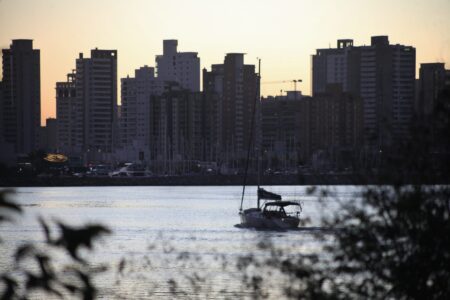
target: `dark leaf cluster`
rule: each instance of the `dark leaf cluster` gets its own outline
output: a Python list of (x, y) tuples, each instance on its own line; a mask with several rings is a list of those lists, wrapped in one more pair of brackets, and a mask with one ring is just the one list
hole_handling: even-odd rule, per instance
[[(73, 227), (61, 222), (56, 223), (58, 230), (56, 234), (52, 232), (51, 228), (44, 219), (40, 217), (39, 221), (41, 225), (45, 240), (44, 244), (31, 242), (18, 246), (13, 255), (13, 268), (0, 274), (0, 280), (3, 284), (4, 288), (0, 295), (0, 299), (27, 299), (35, 292), (42, 292), (47, 295), (62, 299), (67, 295), (72, 295), (82, 299), (89, 300), (95, 298), (97, 290), (92, 281), (93, 274), (87, 261), (82, 258), (79, 250), (83, 248), (92, 249), (94, 243), (101, 235), (111, 233), (109, 229), (101, 225), (91, 224), (79, 227)], [(21, 215), (22, 209), (18, 204), (6, 198), (10, 191), (0, 191), (0, 214), (8, 216), (13, 212)], [(57, 252), (66, 257), (69, 262), (63, 266), (54, 256)]]

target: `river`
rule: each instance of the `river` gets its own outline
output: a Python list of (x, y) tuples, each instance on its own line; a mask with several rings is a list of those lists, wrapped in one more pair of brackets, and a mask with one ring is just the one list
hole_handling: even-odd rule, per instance
[[(287, 255), (315, 253), (321, 249), (323, 241), (316, 240), (317, 230), (307, 230), (320, 227), (322, 216), (339, 212), (335, 196), (326, 198), (326, 207), (314, 196), (308, 194), (306, 186), (271, 186), (268, 190), (281, 194), (285, 200), (301, 199), (303, 203), (302, 217), (310, 219), (305, 230), (280, 232), (274, 231), (259, 231), (234, 227), (239, 221), (238, 212), (242, 186), (153, 186), (149, 187), (59, 187), (17, 188), (13, 197), (24, 209), (24, 215), (12, 224), (5, 224), (0, 227), (0, 236), (3, 241), (0, 257), (0, 268), (8, 271), (11, 267), (11, 255), (15, 247), (28, 241), (43, 244), (44, 235), (37, 218), (42, 217), (51, 224), (60, 221), (73, 226), (89, 223), (101, 223), (110, 228), (113, 234), (102, 237), (92, 252), (83, 251), (83, 256), (94, 266), (108, 266), (108, 271), (97, 276), (96, 283), (100, 288), (100, 298), (196, 298), (223, 298), (246, 297), (246, 289), (242, 285), (241, 272), (235, 268), (237, 259), (250, 255), (262, 256), (267, 255), (267, 250), (261, 248), (261, 242), (270, 242)], [(336, 197), (342, 200), (352, 198), (359, 188), (352, 186), (331, 187)], [(243, 208), (255, 206), (256, 188), (249, 186)], [(191, 276), (199, 276), (200, 287), (192, 286)], [(277, 293), (273, 292), (269, 298), (274, 298)], [(55, 232), (57, 226), (51, 225)]]

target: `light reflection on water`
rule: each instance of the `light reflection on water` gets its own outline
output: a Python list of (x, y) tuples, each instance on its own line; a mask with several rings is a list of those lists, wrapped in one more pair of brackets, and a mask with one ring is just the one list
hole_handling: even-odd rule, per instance
[[(180, 187), (77, 187), (17, 188), (15, 198), (24, 208), (26, 215), (15, 224), (0, 227), (0, 234), (8, 251), (3, 251), (0, 255), (0, 268), (6, 268), (9, 262), (8, 254), (15, 246), (28, 240), (43, 241), (43, 235), (40, 227), (36, 220), (39, 215), (49, 220), (62, 220), (68, 224), (79, 225), (89, 222), (101, 223), (112, 229), (113, 235), (103, 239), (89, 260), (108, 263), (114, 268), (125, 257), (134, 271), (120, 278), (121, 284), (114, 284), (118, 279), (115, 272), (100, 276), (99, 283), (106, 295), (114, 293), (127, 297), (138, 297), (142, 296), (167, 297), (167, 280), (188, 271), (214, 272), (214, 284), (225, 287), (231, 284), (231, 289), (235, 288), (233, 281), (238, 285), (237, 275), (220, 273), (223, 258), (232, 265), (236, 258), (253, 253), (265, 255), (264, 251), (257, 247), (259, 241), (270, 241), (287, 253), (313, 253), (319, 251), (322, 245), (314, 236), (312, 231), (271, 232), (240, 229), (233, 227), (239, 222), (238, 211), (242, 187), (234, 186)], [(303, 201), (303, 216), (311, 219), (309, 226), (319, 226), (322, 215), (336, 212), (336, 206), (332, 199), (328, 203), (328, 210), (324, 210), (315, 197), (307, 195), (306, 187), (294, 186), (276, 186), (269, 189), (274, 192), (281, 193), (286, 200), (299, 199)], [(335, 187), (334, 192), (342, 199), (351, 198), (358, 189), (354, 187)], [(248, 187), (244, 206), (248, 207), (253, 206), (257, 188)], [(178, 260), (180, 253), (187, 253), (191, 257), (200, 257), (201, 263), (195, 260), (196, 264)]]

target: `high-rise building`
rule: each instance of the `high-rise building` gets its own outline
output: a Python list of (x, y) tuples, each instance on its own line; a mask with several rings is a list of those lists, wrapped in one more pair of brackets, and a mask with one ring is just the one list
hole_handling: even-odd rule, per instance
[(3, 82), (2, 119), (3, 135), (6, 142), (14, 145), (15, 152), (25, 154), (37, 149), (39, 145), (40, 111), (40, 50), (34, 49), (32, 40), (18, 39), (12, 41), (10, 48), (2, 50), (3, 58)]
[(178, 52), (177, 48), (178, 40), (163, 40), (163, 55), (156, 55), (157, 75), (160, 80), (167, 82), (176, 82), (183, 88), (195, 92), (200, 91), (200, 60), (196, 52)]
[(67, 82), (56, 82), (56, 105), (57, 127), (57, 151), (69, 156), (80, 156), (83, 154), (84, 138), (84, 110), (83, 99), (76, 94), (76, 76), (74, 72), (67, 74)]
[[(255, 130), (257, 122), (252, 123), (254, 105), (259, 103), (259, 77), (255, 72), (255, 65), (244, 65), (244, 54), (240, 53), (230, 53), (225, 56), (224, 64), (220, 64), (212, 65), (211, 71), (203, 70), (203, 87), (205, 93), (211, 95), (216, 94), (219, 100), (217, 110), (218, 134), (217, 147), (221, 152), (220, 157), (229, 162), (245, 158), (251, 136), (255, 141), (257, 135)], [(256, 111), (260, 108), (256, 105)], [(253, 129), (253, 137), (251, 133)], [(254, 128), (251, 127), (253, 123)]]
[(317, 168), (332, 168), (349, 167), (356, 156), (361, 145), (362, 119), (362, 102), (360, 98), (350, 93), (342, 91), (341, 85), (337, 84), (329, 84), (324, 92), (316, 93), (314, 97), (304, 97), (300, 102), (300, 134), (299, 149), (302, 162), (308, 162)]
[(76, 68), (75, 81), (77, 101), (83, 103), (83, 149), (89, 160), (101, 160), (107, 154), (111, 154), (116, 143), (117, 125), (117, 50), (101, 50), (97, 49), (91, 50), (91, 58), (84, 58), (81, 52), (76, 62)]
[(442, 90), (446, 84), (446, 72), (444, 63), (423, 63), (420, 65), (419, 76), (419, 93), (416, 105), (416, 111), (419, 116), (429, 116), (432, 114), (437, 98)]
[(144, 160), (150, 161), (150, 102), (153, 96), (162, 94), (164, 90), (164, 82), (155, 76), (154, 67), (145, 66), (135, 70), (135, 77), (121, 78), (121, 98), (120, 135), (120, 145), (122, 150), (126, 152), (125, 158), (130, 161)]
[(337, 41), (337, 48), (331, 48), (317, 49), (316, 54), (312, 56), (312, 91), (313, 97), (316, 93), (325, 92), (328, 84), (333, 84), (337, 83), (341, 84), (344, 91), (348, 91), (350, 88), (350, 81), (360, 74), (355, 74), (356, 76), (352, 76), (352, 60), (353, 40), (349, 39), (341, 39)]
[(183, 89), (174, 84), (164, 93), (160, 96), (153, 96), (151, 102), (150, 117), (152, 169), (159, 173), (184, 173), (200, 162), (209, 161), (216, 159), (214, 151), (215, 130), (216, 126), (214, 99), (207, 99), (204, 94)]
[(4, 144), (4, 140), (3, 125), (4, 127), (3, 120), (3, 84), (1, 80), (0, 82), (0, 145), (2, 145)]
[(0, 80), (0, 150), (1, 148), (0, 155), (0, 163), (11, 166), (14, 165), (15, 161), (15, 156), (14, 145), (5, 141), (3, 131), (3, 84)]
[(261, 125), (262, 159), (267, 161), (267, 167), (272, 169), (293, 167), (298, 166), (300, 157), (299, 153), (300, 147), (300, 112), (302, 96), (299, 92), (288, 92), (287, 95), (261, 98)]
[(49, 152), (53, 153), (57, 152), (57, 120), (54, 118), (47, 118), (46, 121), (46, 126), (44, 126), (40, 127), (40, 144), (39, 148), (47, 152)]
[(390, 44), (387, 36), (375, 36), (371, 38), (371, 46), (354, 46), (352, 40), (338, 40), (338, 47), (334, 49), (318, 49), (312, 60), (313, 95), (319, 92), (323, 92), (327, 84), (340, 84), (344, 92), (349, 92), (363, 99), (363, 119), (365, 143), (375, 149), (381, 149), (392, 144), (396, 140), (407, 137), (412, 116), (415, 94), (415, 48), (398, 44), (394, 45)]

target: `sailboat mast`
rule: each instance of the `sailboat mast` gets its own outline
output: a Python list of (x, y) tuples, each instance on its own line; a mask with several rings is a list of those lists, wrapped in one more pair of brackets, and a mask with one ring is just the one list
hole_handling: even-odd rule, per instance
[[(256, 139), (258, 144), (257, 151), (258, 151), (257, 172), (257, 207), (259, 210), (260, 206), (260, 193), (259, 193), (261, 181), (261, 165), (262, 147), (260, 127), (258, 126), (257, 139)], [(258, 68), (257, 89), (257, 98), (255, 102), (260, 100), (260, 96), (261, 74), (261, 60), (262, 59), (258, 58)], [(260, 114), (259, 112), (256, 116), (258, 119), (257, 125), (261, 125), (260, 124)]]
[[(242, 193), (240, 207), (240, 211), (242, 211), (243, 206), (243, 202), (245, 194), (245, 191), (247, 180), (249, 163), (251, 150), (252, 141), (254, 136), (255, 127), (256, 109), (257, 102), (260, 94), (259, 90), (260, 88), (260, 67), (261, 59), (258, 58), (259, 62), (258, 69), (259, 67), (257, 78), (255, 93), (255, 97), (253, 106), (251, 122), (249, 139), (248, 142), (247, 154), (245, 171), (244, 176), (244, 180)], [(259, 194), (258, 196), (258, 209), (259, 207)], [(259, 187), (259, 179), (258, 181), (258, 189)]]

